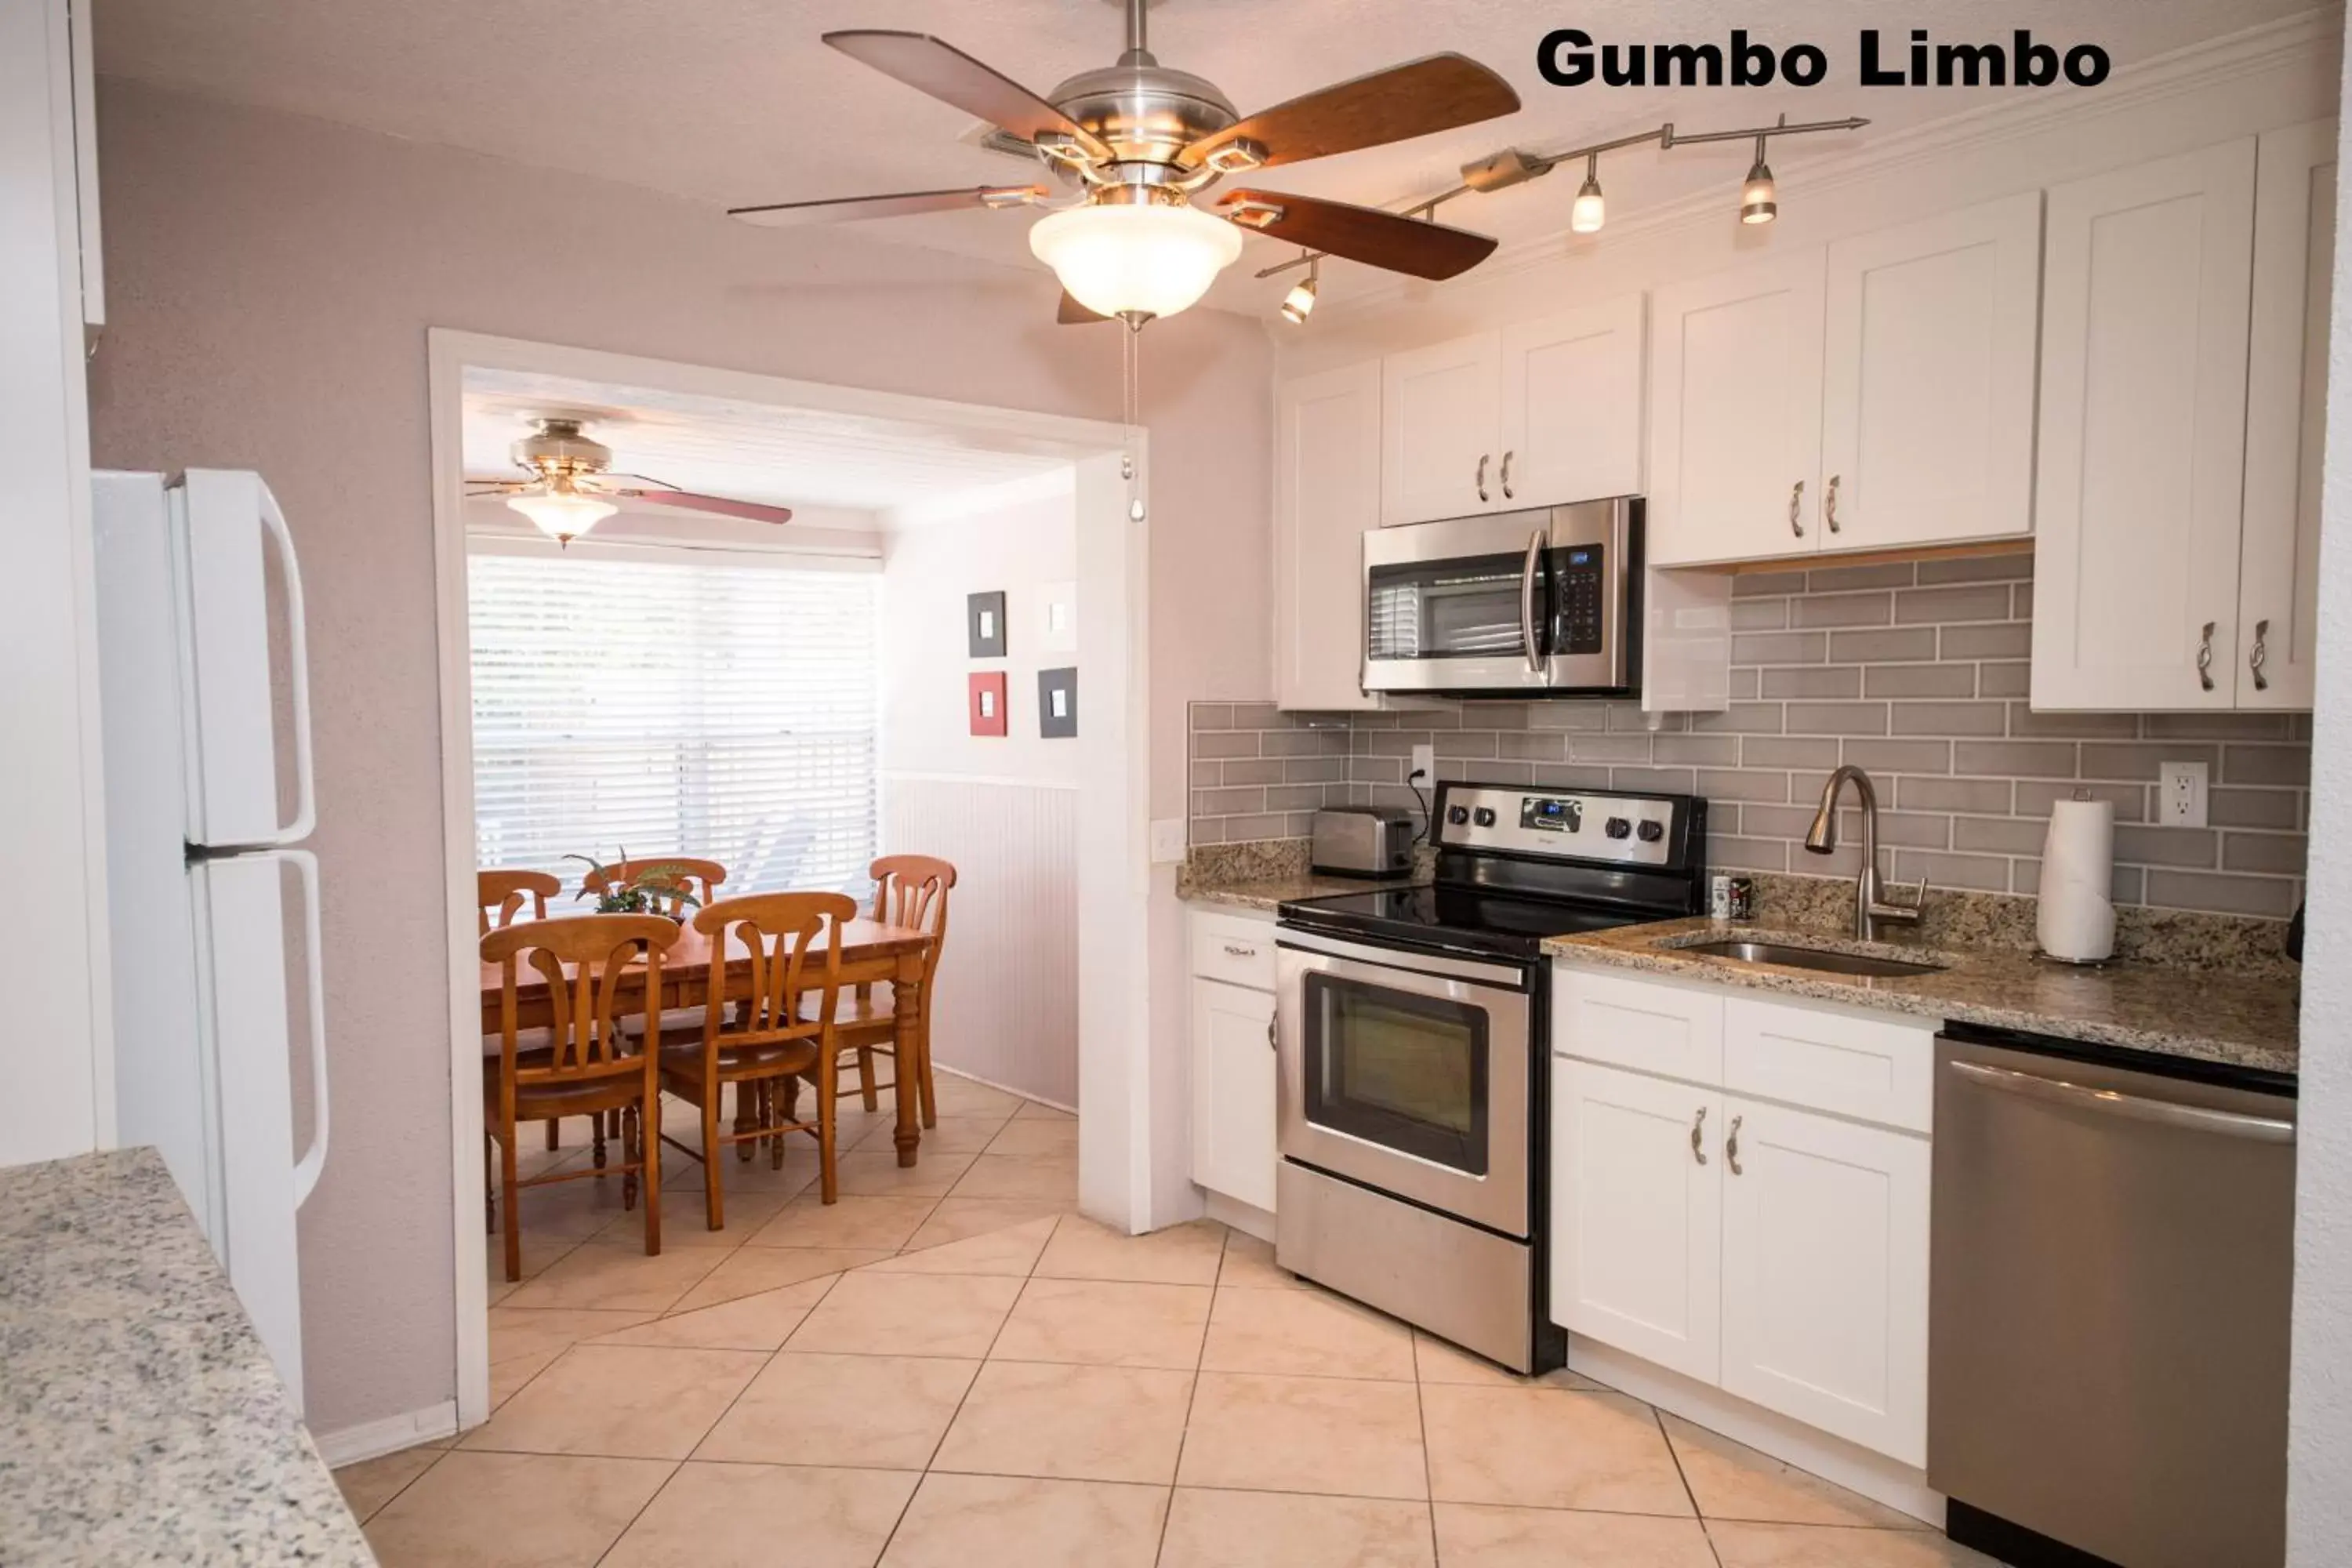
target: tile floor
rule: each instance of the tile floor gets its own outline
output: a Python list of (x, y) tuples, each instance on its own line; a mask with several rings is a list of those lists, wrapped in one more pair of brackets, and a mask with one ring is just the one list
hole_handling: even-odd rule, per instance
[[(667, 1164), (664, 1254), (649, 1259), (609, 1177), (525, 1194), (527, 1279), (509, 1286), (492, 1264), (493, 1418), (458, 1439), (347, 1467), (338, 1477), (386, 1568), (430, 1565), (829, 1568), (1933, 1568), (1987, 1562), (1889, 1510), (1568, 1373), (1522, 1380), (1278, 1270), (1265, 1245), (1207, 1222), (1129, 1239), (1075, 1214), (1076, 1123), (1061, 1112), (942, 1075), (940, 1121), (912, 1172), (894, 1165), (888, 1115), (845, 1119), (842, 1203), (816, 1204), (813, 1154), (795, 1151), (782, 1172), (728, 1161), (724, 1231), (703, 1227), (698, 1166), (678, 1156)], [(541, 1164), (585, 1159), (576, 1133)]]

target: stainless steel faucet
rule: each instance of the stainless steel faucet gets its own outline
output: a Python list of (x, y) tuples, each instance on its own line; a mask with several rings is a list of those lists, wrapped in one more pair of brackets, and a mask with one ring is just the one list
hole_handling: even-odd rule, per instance
[(1927, 880), (1923, 873), (1910, 905), (1882, 902), (1877, 866), (1877, 798), (1873, 782), (1863, 769), (1847, 763), (1832, 773), (1824, 786), (1817, 814), (1803, 842), (1807, 851), (1826, 855), (1837, 848), (1836, 816), (1843, 786), (1850, 781), (1854, 786), (1863, 817), (1862, 862), (1857, 877), (1853, 936), (1862, 941), (1875, 940), (1879, 922), (1915, 924), (1920, 921)]

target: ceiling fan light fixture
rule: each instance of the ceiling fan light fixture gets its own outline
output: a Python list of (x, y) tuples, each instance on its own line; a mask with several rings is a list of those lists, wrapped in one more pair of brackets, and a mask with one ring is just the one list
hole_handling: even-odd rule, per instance
[(1032, 253), (1052, 268), (1071, 297), (1097, 314), (1129, 318), (1171, 316), (1194, 304), (1242, 250), (1242, 237), (1233, 225), (1187, 205), (1154, 202), (1149, 205), (1090, 205), (1048, 215), (1031, 228)]
[(600, 521), (618, 511), (612, 503), (569, 489), (544, 493), (527, 492), (509, 497), (506, 505), (528, 517), (541, 531), (563, 543), (587, 532)]

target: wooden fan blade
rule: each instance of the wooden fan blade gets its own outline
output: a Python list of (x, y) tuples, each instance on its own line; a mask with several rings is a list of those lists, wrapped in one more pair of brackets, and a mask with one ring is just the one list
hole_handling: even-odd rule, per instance
[[(1216, 205), (1244, 226), (1289, 244), (1432, 280), (1451, 279), (1480, 263), (1499, 243), (1492, 237), (1371, 208), (1284, 193), (1237, 189), (1219, 196)], [(1240, 215), (1229, 209), (1244, 207)]]
[(656, 490), (625, 489), (608, 493), (693, 511), (740, 518), (750, 521), (781, 524), (791, 522), (793, 514), (791, 509), (760, 504), (683, 490)]
[(783, 226), (899, 216), (981, 206), (996, 207), (1045, 197), (1046, 193), (1043, 186), (987, 186), (945, 190), (889, 194), (757, 205), (729, 209), (729, 215), (745, 222), (768, 226)]
[(1115, 319), (1091, 310), (1065, 289), (1061, 296), (1056, 318), (1058, 324), (1082, 324), (1110, 321)]
[(1444, 53), (1325, 88), (1261, 111), (1184, 148), (1178, 162), (1197, 168), (1220, 149), (1246, 139), (1265, 150), (1259, 166), (1286, 163), (1371, 147), (1459, 127), (1517, 111), (1522, 103), (1509, 83), (1490, 68), (1460, 54)]
[(843, 30), (822, 35), (824, 43), (912, 87), (1025, 140), (1035, 142), (1042, 135), (1061, 135), (1076, 142), (1096, 160), (1110, 159), (1112, 150), (1040, 96), (936, 37), (919, 33), (886, 30)]

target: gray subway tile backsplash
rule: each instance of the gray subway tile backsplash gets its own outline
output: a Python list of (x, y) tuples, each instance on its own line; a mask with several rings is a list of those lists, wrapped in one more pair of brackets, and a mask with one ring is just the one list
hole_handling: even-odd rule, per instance
[[(1858, 864), (1856, 814), (1844, 812), (1838, 852), (1820, 858), (1801, 847), (1823, 779), (1842, 761), (1868, 769), (1879, 785), (1885, 867), (1890, 876), (1979, 890), (2033, 893), (2051, 803), (2084, 790), (2116, 805), (2116, 897), (2123, 902), (2284, 918), (2301, 898), (2309, 773), (2308, 718), (2271, 713), (2039, 714), (2028, 708), (2032, 556), (2011, 553), (1927, 562), (1741, 574), (1733, 581), (1732, 704), (1723, 714), (1667, 715), (1654, 731), (1634, 703), (1571, 700), (1447, 702), (1360, 714), (1283, 713), (1262, 702), (1207, 701), (1192, 705), (1192, 841), (1202, 844), (1305, 834), (1315, 805), (1376, 804), (1417, 808), (1403, 779), (1414, 744), (1433, 746), (1438, 776), (1565, 788), (1651, 789), (1706, 794), (1713, 805), (1710, 858), (1720, 868), (1851, 877)], [(2202, 760), (2211, 771), (2210, 829), (2151, 826), (2158, 763)]]

